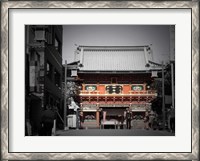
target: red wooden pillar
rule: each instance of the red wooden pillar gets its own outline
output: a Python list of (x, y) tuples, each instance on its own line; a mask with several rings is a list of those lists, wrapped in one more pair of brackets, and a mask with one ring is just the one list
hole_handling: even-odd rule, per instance
[(99, 126), (99, 111), (97, 109), (96, 114), (96, 122), (98, 128)]

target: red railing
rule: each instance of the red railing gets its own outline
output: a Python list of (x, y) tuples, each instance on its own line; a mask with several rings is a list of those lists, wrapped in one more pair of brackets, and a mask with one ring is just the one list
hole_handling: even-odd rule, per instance
[(91, 91), (81, 90), (80, 93), (80, 95), (141, 95), (152, 94), (156, 94), (157, 93), (156, 90), (152, 90), (140, 91), (129, 91), (129, 93), (124, 94), (122, 90), (122, 93), (118, 94), (109, 94), (107, 93), (99, 94), (99, 91)]

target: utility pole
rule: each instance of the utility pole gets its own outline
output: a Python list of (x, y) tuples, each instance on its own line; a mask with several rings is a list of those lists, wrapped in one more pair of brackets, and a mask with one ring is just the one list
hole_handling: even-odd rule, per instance
[(171, 63), (171, 79), (172, 93), (172, 105), (174, 109), (175, 107), (175, 101), (174, 103), (175, 98), (174, 100), (175, 96), (174, 83), (174, 65), (172, 61)]
[(149, 63), (159, 66), (163, 67), (162, 68), (162, 108), (163, 122), (163, 131), (165, 128), (165, 119), (166, 121), (165, 116), (165, 87), (164, 72), (164, 68), (165, 66), (163, 61), (162, 60), (162, 64), (157, 63), (152, 61), (149, 61)]
[(163, 120), (163, 131), (165, 128), (165, 88), (164, 75), (164, 64), (162, 60), (162, 106)]
[(65, 59), (65, 65), (64, 80), (64, 130), (68, 130), (68, 127), (67, 120), (68, 122), (67, 117), (67, 109), (66, 102), (67, 96), (66, 98), (67, 90), (67, 81), (66, 83), (67, 79), (67, 62)]

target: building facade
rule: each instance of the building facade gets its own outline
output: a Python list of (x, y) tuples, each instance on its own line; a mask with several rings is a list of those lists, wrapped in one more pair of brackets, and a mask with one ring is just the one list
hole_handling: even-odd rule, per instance
[(40, 121), (41, 111), (45, 109), (47, 104), (51, 106), (60, 110), (62, 106), (61, 104), (62, 100), (62, 92), (61, 88), (62, 78), (62, 34), (63, 31), (62, 26), (54, 25), (27, 25), (25, 28), (26, 37), (25, 52), (25, 96), (26, 126), (28, 123), (32, 130), (32, 134), (37, 134), (40, 125)]
[(151, 46), (78, 46), (75, 52), (75, 63), (68, 64), (68, 69), (70, 69), (71, 76), (82, 82), (79, 94), (81, 122), (81, 126), (84, 128), (100, 128), (105, 125), (121, 125), (125, 123), (125, 114), (127, 111), (131, 111), (132, 118), (143, 121), (146, 111), (151, 109), (151, 103), (157, 96), (157, 91), (151, 85), (154, 80), (152, 76), (157, 74), (160, 69), (150, 64), (149, 61), (153, 61), (152, 55)]

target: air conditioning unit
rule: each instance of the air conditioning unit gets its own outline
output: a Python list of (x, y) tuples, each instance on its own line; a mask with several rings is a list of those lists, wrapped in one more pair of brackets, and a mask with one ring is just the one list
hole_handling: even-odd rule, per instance
[(35, 32), (35, 36), (34, 40), (37, 41), (45, 41), (46, 40), (45, 35), (45, 30), (36, 30)]

